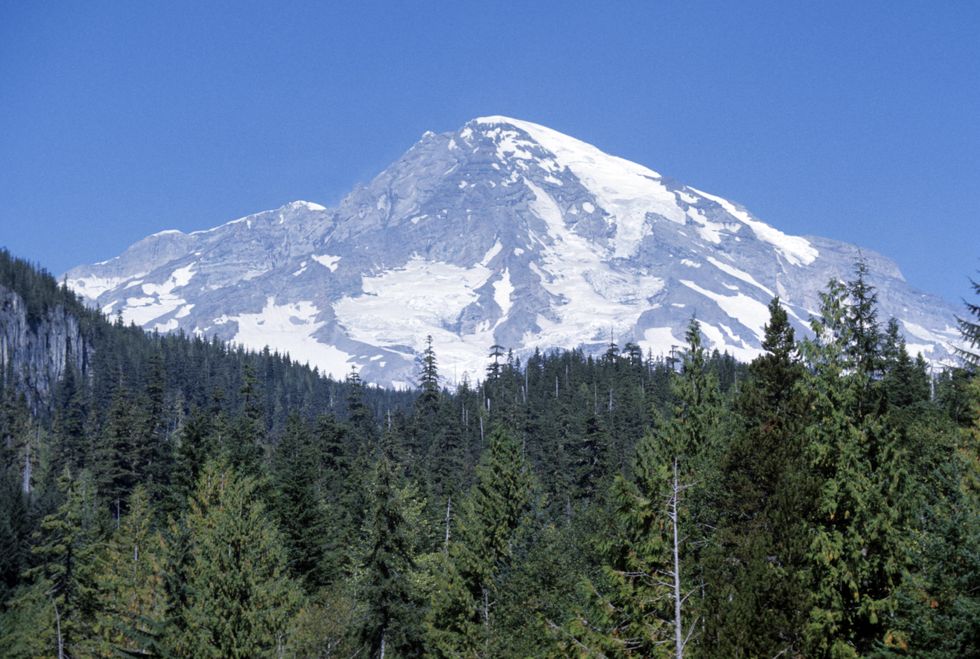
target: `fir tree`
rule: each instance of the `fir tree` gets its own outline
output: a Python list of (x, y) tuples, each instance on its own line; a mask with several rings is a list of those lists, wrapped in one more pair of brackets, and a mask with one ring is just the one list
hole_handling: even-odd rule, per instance
[[(959, 354), (967, 364), (975, 368), (980, 366), (980, 304), (963, 301), (971, 318), (957, 318), (960, 331), (967, 346), (959, 350)], [(980, 282), (971, 279), (970, 282), (975, 294), (980, 295)]]
[(33, 552), (40, 564), (28, 571), (27, 575), (39, 584), (40, 591), (50, 602), (48, 613), (54, 616), (52, 627), (56, 630), (55, 647), (48, 647), (45, 652), (60, 656), (83, 656), (89, 652), (92, 638), (92, 624), (97, 602), (95, 584), (95, 549), (103, 528), (100, 506), (97, 500), (93, 480), (88, 472), (84, 471), (75, 479), (67, 466), (58, 480), (58, 487), (64, 498), (62, 505), (53, 513), (43, 518)]
[(706, 579), (709, 591), (705, 645), (721, 656), (738, 657), (797, 655), (801, 650), (800, 634), (807, 597), (803, 581), (808, 537), (803, 523), (814, 493), (803, 450), (802, 427), (807, 403), (801, 384), (803, 369), (797, 357), (793, 329), (777, 297), (769, 304), (770, 318), (762, 344), (765, 353), (751, 363), (748, 380), (740, 390), (736, 406), (740, 418), (733, 440), (721, 453), (719, 487), (713, 503), (717, 518), (706, 558)]
[(880, 362), (879, 352), (871, 344), (873, 308), (859, 313), (866, 320), (856, 322), (858, 301), (848, 300), (845, 285), (832, 281), (823, 295), (821, 313), (811, 323), (816, 339), (802, 343), (809, 369), (804, 383), (812, 396), (810, 419), (805, 431), (808, 459), (818, 487), (808, 531), (812, 538), (808, 554), (811, 604), (804, 636), (806, 654), (814, 656), (848, 657), (867, 652), (884, 636), (884, 620), (895, 609), (894, 587), (902, 571), (898, 501), (905, 469), (890, 432), (877, 413), (882, 396), (874, 384), (874, 373)]
[(292, 414), (287, 420), (285, 431), (273, 457), (273, 470), (274, 508), (287, 544), (291, 571), (298, 578), (302, 579), (311, 592), (327, 584), (326, 551), (331, 530), (327, 525), (327, 512), (319, 491), (320, 478), (317, 452), (311, 434), (297, 414)]
[(499, 427), (495, 427), (489, 436), (489, 445), (477, 469), (476, 483), (463, 504), (461, 518), (455, 542), (450, 545), (451, 567), (440, 576), (440, 585), (429, 613), (430, 651), (445, 656), (485, 652), (493, 623), (493, 610), (503, 574), (509, 569), (512, 559), (512, 541), (519, 527), (524, 523), (531, 504), (532, 481), (521, 455), (520, 447), (511, 435)]
[(183, 617), (187, 625), (186, 637), (179, 642), (182, 656), (225, 658), (277, 656), (285, 645), (285, 635), (291, 616), (298, 607), (298, 588), (289, 577), (283, 539), (268, 515), (263, 504), (255, 500), (257, 485), (252, 477), (239, 475), (226, 466), (211, 462), (204, 467), (187, 520), (191, 540), (188, 599)]
[(413, 545), (406, 517), (404, 495), (399, 485), (396, 467), (392, 459), (392, 446), (395, 440), (390, 431), (385, 434), (381, 454), (375, 467), (371, 506), (366, 523), (367, 539), (367, 554), (363, 563), (364, 579), (361, 596), (366, 607), (359, 635), (369, 657), (385, 657), (387, 653), (399, 656), (422, 656), (420, 630), (416, 623), (419, 617), (418, 604), (415, 599), (411, 577), (414, 566)]
[(98, 651), (101, 656), (160, 656), (165, 617), (166, 597), (163, 581), (164, 542), (162, 536), (152, 528), (152, 513), (144, 486), (136, 486), (127, 507), (129, 512), (111, 538), (99, 563), (100, 568), (97, 579), (100, 603), (96, 626), (99, 639)]

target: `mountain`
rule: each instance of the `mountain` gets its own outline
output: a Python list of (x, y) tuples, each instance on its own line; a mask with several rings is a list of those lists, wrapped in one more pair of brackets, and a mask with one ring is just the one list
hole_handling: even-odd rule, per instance
[(536, 349), (581, 347), (601, 351), (611, 341), (633, 341), (654, 354), (664, 354), (683, 342), (684, 327), (695, 314), (712, 346), (747, 361), (758, 353), (769, 300), (778, 293), (799, 331), (819, 305), (819, 293), (831, 278), (848, 278), (858, 257), (866, 260), (879, 295), (880, 315), (899, 318), (911, 350), (938, 364), (949, 360), (957, 336), (953, 306), (908, 285), (894, 262), (871, 251), (827, 238), (786, 235), (729, 200), (673, 181), (652, 170), (545, 127), (495, 115), (472, 120), (454, 133), (427, 133), (398, 160), (366, 185), (357, 187), (333, 210), (304, 200), (189, 234), (171, 230), (150, 235), (111, 260), (75, 268), (66, 274), (68, 284), (94, 306), (151, 330), (212, 335), (257, 349), (267, 345), (338, 377), (357, 367), (365, 380), (398, 387), (414, 380), (416, 355), (431, 334), (444, 376), (481, 378), (489, 346), (499, 344), (522, 356)]

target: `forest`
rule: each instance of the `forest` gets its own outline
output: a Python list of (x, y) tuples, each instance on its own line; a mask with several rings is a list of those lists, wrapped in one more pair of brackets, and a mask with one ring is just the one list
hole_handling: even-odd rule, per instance
[(42, 270), (1, 252), (0, 285), (22, 296), (31, 319), (58, 305), (77, 317), (94, 353), (83, 370), (70, 366), (48, 394), (29, 400), (9, 360), (0, 380), (0, 654), (4, 657), (785, 657), (980, 657), (980, 328), (980, 307), (966, 305), (962, 365), (939, 371), (908, 351), (896, 320), (880, 318), (865, 264), (858, 262), (849, 281), (829, 281), (807, 337), (797, 335), (777, 297), (771, 302), (762, 355), (747, 365), (706, 348), (696, 318), (691, 319), (684, 346), (673, 355), (653, 357), (631, 342), (594, 357), (577, 350), (534, 353), (522, 361), (503, 346), (489, 346), (485, 377), (448, 386), (439, 369), (439, 348), (430, 338), (418, 364), (417, 389), (395, 392), (367, 385), (353, 372), (341, 383), (269, 350), (258, 354), (197, 336), (153, 334), (85, 308), (68, 289)]

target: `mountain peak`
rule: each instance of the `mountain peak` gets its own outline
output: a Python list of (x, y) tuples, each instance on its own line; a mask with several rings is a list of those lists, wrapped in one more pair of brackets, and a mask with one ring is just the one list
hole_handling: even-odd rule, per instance
[(656, 355), (681, 344), (691, 315), (698, 317), (709, 345), (746, 361), (759, 353), (771, 297), (780, 295), (797, 330), (807, 333), (806, 318), (820, 306), (820, 291), (832, 277), (847, 276), (859, 255), (867, 260), (881, 303), (881, 316), (901, 319), (911, 350), (935, 362), (947, 359), (956, 336), (954, 312), (945, 302), (910, 289), (889, 259), (834, 240), (786, 235), (724, 198), (664, 179), (655, 171), (539, 124), (500, 115), (474, 118), (455, 133), (429, 134), (370, 182), (353, 190), (333, 211), (302, 200), (205, 230), (141, 241), (113, 260), (69, 271), (68, 282), (99, 308), (151, 329), (212, 335), (257, 349), (268, 345), (341, 378), (356, 366), (365, 380), (390, 385), (406, 384), (414, 377), (415, 357), (431, 334), (447, 378), (481, 378), (487, 348), (494, 343), (513, 348), (518, 355), (554, 348), (604, 349), (611, 332)]

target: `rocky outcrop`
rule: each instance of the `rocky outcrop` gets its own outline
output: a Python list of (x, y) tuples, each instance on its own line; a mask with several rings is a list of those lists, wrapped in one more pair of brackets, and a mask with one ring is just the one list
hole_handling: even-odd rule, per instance
[(74, 366), (83, 375), (87, 374), (93, 351), (91, 344), (84, 335), (78, 318), (62, 305), (48, 307), (37, 316), (30, 316), (24, 299), (13, 290), (0, 285), (0, 371), (8, 385), (10, 380), (15, 387), (24, 393), (31, 408), (35, 413), (51, 393), (69, 366)]

